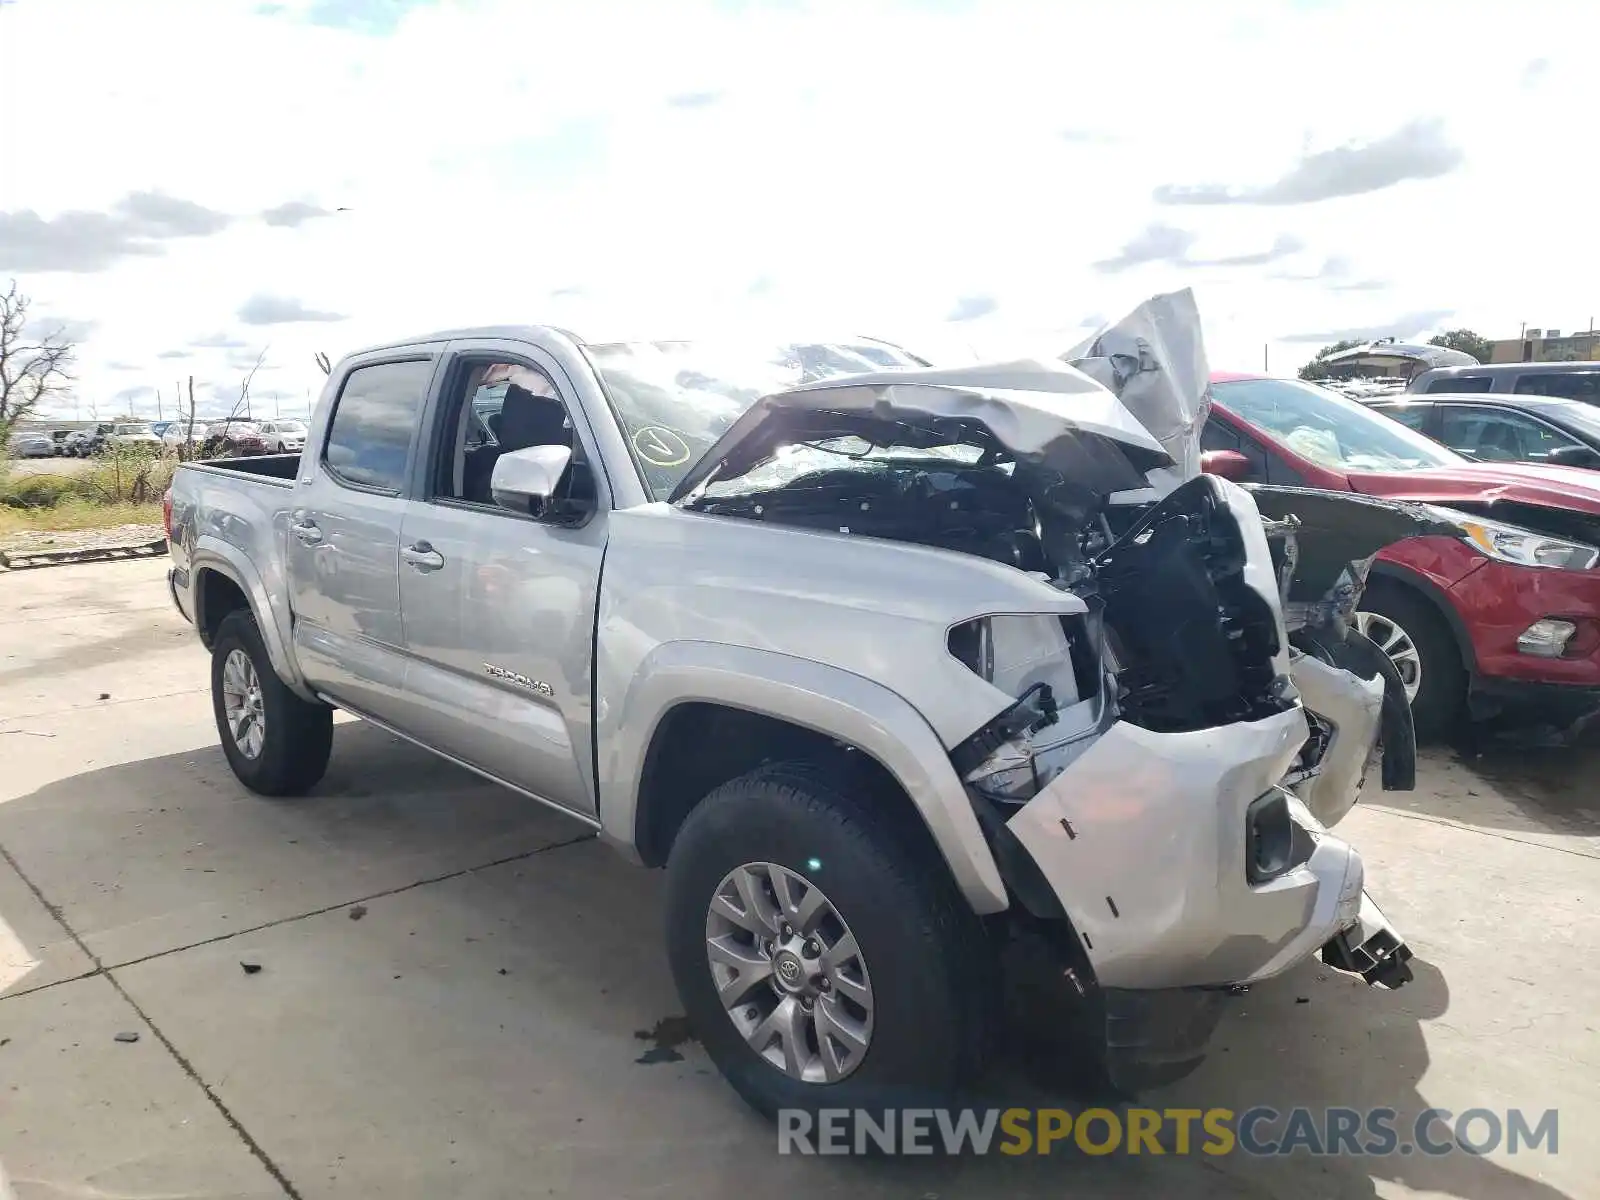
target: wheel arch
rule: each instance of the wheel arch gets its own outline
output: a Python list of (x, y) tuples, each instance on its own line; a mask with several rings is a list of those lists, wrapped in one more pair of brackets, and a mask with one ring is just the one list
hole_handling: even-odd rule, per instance
[[(773, 758), (771, 751), (797, 750), (805, 759), (818, 754), (834, 764), (854, 763), (864, 780), (892, 786), (894, 795), (914, 811), (971, 907), (981, 915), (1005, 910), (1009, 903), (1004, 883), (965, 790), (932, 728), (907, 701), (877, 683), (836, 668), (767, 651), (702, 642), (671, 642), (657, 647), (639, 666), (614, 713), (602, 704), (598, 744), (606, 749), (599, 762), (600, 818), (607, 837), (637, 860), (654, 864), (663, 860), (680, 821), (711, 788)], [(753, 740), (706, 754), (700, 749), (720, 725), (725, 730), (754, 736)], [(675, 766), (705, 762), (700, 775), (677, 781), (669, 774)], [(709, 777), (735, 765), (742, 768), (693, 794)]]
[(280, 678), (303, 699), (317, 699), (304, 685), (283, 629), (278, 623), (266, 587), (249, 559), (235, 547), (211, 537), (202, 537), (197, 543), (190, 559), (194, 605), (195, 624), (203, 644), (209, 649), (216, 630), (227, 613), (241, 607), (247, 608), (255, 620), (274, 670)]
[(1475, 675), (1477, 670), (1476, 654), (1470, 633), (1460, 615), (1442, 588), (1427, 577), (1402, 565), (1382, 560), (1373, 562), (1368, 579), (1368, 590), (1375, 584), (1408, 590), (1424, 599), (1450, 632), (1463, 666), (1470, 675)]

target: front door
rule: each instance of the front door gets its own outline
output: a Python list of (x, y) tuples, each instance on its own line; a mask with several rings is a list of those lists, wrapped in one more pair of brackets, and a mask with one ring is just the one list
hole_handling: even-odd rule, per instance
[(320, 453), (308, 447), (300, 466), (300, 484), (285, 532), (297, 660), (309, 685), (338, 702), (387, 722), (400, 714), (405, 664), (399, 590), (399, 539), (406, 504), (404, 493), (412, 447), (435, 363), (431, 358), (357, 365), (344, 378)]
[[(448, 369), (436, 427), (442, 430), (419, 492), (407, 509), (400, 535), (400, 597), (409, 662), (406, 680), (408, 722), (428, 744), (554, 805), (583, 815), (593, 815), (592, 641), (606, 525), (606, 497), (590, 467), (592, 438), (563, 398), (572, 394), (558, 366), (529, 346), (488, 343), (457, 353)], [(573, 499), (558, 524), (498, 508), (488, 491), (494, 461), (501, 453), (546, 444), (565, 444), (574, 450), (574, 466), (562, 485)]]

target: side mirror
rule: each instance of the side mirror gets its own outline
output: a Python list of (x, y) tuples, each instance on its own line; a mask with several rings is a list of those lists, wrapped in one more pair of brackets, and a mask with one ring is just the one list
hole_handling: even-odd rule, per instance
[(557, 486), (573, 457), (570, 447), (555, 445), (542, 445), (502, 453), (496, 461), (491, 475), (490, 490), (496, 504), (510, 511), (537, 517), (544, 517)]
[(1200, 460), (1202, 472), (1211, 474), (1236, 482), (1247, 481), (1254, 473), (1254, 468), (1249, 458), (1239, 451), (1229, 450), (1218, 450), (1203, 453)]
[(1546, 460), (1549, 464), (1593, 469), (1600, 468), (1600, 454), (1588, 446), (1578, 445), (1569, 445), (1556, 448), (1549, 453)]

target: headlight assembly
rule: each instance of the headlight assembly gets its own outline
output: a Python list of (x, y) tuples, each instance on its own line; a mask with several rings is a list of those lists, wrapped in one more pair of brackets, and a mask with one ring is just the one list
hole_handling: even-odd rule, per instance
[(1517, 565), (1553, 569), (1584, 570), (1593, 567), (1600, 558), (1600, 549), (1588, 545), (1554, 537), (1447, 508), (1428, 506), (1436, 515), (1457, 525), (1464, 541), (1492, 559)]

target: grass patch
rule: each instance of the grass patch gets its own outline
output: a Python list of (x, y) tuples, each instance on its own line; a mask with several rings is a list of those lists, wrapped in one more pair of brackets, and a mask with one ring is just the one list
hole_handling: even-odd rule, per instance
[(99, 457), (86, 469), (69, 472), (25, 474), (6, 471), (0, 462), (0, 532), (94, 529), (134, 523), (161, 523), (161, 496), (170, 483), (177, 461), (124, 450)]
[(107, 504), (95, 502), (76, 496), (68, 496), (56, 504), (38, 507), (10, 507), (0, 503), (0, 536), (24, 532), (67, 531), (107, 528), (130, 524), (160, 525), (163, 519), (161, 501), (138, 503), (125, 501)]

